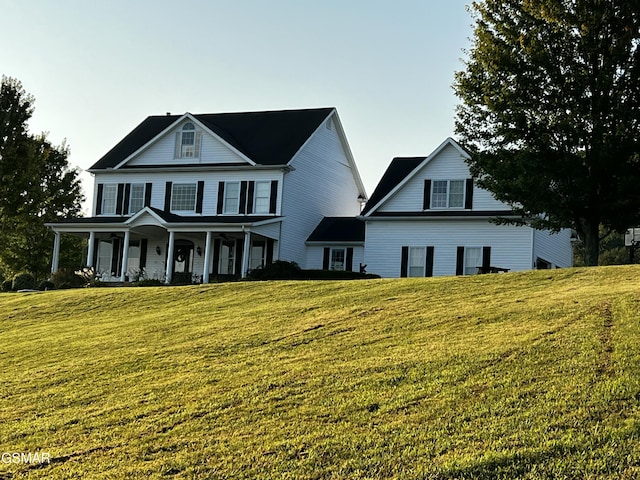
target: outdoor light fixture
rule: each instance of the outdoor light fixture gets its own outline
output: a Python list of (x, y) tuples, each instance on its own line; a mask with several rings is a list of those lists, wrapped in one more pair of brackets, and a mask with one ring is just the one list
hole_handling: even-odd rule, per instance
[(159, 255), (161, 255), (161, 250), (160, 246), (156, 246), (156, 253)]
[(200, 246), (197, 246), (196, 251), (199, 257), (200, 256), (202, 255), (202, 250)]

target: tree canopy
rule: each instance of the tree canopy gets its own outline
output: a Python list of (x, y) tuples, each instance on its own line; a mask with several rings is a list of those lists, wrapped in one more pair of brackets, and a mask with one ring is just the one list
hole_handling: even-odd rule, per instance
[[(62, 218), (68, 218), (80, 215), (83, 198), (78, 170), (70, 167), (67, 160), (69, 151), (66, 145), (54, 146), (47, 139), (45, 134), (33, 135), (29, 133), (27, 124), (33, 113), (34, 98), (26, 92), (18, 80), (3, 76), (0, 86), (0, 265), (11, 273), (26, 271), (40, 279), (46, 275), (51, 259), (53, 235), (44, 224)], [(78, 241), (66, 239), (67, 247), (77, 247), (62, 249), (67, 254), (78, 253)]]
[(470, 9), (475, 21), (474, 35), (464, 70), (456, 73), (454, 89), (461, 101), (457, 110), (456, 131), (472, 155), (469, 164), (480, 185), (493, 192), (496, 198), (511, 205), (520, 218), (517, 222), (554, 230), (573, 227), (584, 244), (584, 258), (587, 265), (597, 265), (600, 226), (607, 231), (621, 231), (640, 222), (640, 2), (633, 0), (487, 0), (473, 2)]

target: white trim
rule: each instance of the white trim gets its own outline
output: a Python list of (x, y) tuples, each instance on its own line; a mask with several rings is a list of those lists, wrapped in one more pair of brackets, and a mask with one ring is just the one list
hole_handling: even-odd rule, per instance
[(465, 159), (469, 159), (470, 157), (468, 153), (464, 151), (456, 141), (453, 138), (449, 137), (443, 142), (415, 168), (386, 195), (363, 216), (368, 217), (391, 198), (425, 167), (429, 163), (447, 146), (453, 146), (460, 154)]
[[(187, 112), (178, 118), (175, 121), (145, 144), (116, 165), (113, 170), (119, 169), (131, 160), (139, 155), (160, 139), (175, 129), (177, 125), (187, 119), (191, 120), (195, 125), (214, 137), (232, 151), (253, 166), (257, 164), (244, 154), (231, 145), (218, 135), (198, 120), (191, 113)], [(103, 171), (103, 169), (96, 169), (95, 171)], [(196, 157), (188, 157), (192, 159)]]

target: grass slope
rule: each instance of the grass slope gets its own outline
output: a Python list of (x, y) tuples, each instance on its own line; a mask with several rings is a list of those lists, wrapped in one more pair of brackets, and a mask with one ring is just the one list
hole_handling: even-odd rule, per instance
[(100, 289), (0, 295), (0, 452), (48, 452), (50, 464), (0, 464), (0, 478), (283, 478), (308, 479), (343, 478), (640, 478), (640, 323), (640, 268), (611, 267), (457, 278), (384, 280), (348, 282), (279, 282), (220, 284), (188, 287)]

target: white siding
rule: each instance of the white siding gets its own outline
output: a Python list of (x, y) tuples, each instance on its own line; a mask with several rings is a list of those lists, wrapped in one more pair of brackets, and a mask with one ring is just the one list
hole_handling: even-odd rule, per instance
[[(425, 179), (440, 180), (463, 180), (472, 177), (463, 157), (457, 149), (449, 144), (433, 158), (423, 166), (413, 176), (399, 191), (376, 211), (381, 212), (394, 212), (421, 211), (423, 206), (424, 186)], [(498, 201), (487, 191), (474, 186), (473, 203), (473, 210), (502, 210), (509, 209), (506, 205)]]
[[(314, 245), (312, 246), (307, 246), (306, 267), (308, 269), (322, 269), (323, 265), (323, 260), (324, 246), (318, 246)], [(364, 246), (342, 245), (330, 245), (335, 248), (353, 248), (353, 263), (352, 267), (354, 272), (359, 272), (359, 265), (364, 263)]]
[(201, 139), (200, 154), (199, 158), (174, 158), (176, 141), (176, 132), (180, 131), (181, 125), (177, 127), (158, 139), (151, 145), (127, 163), (128, 167), (155, 165), (170, 165), (193, 164), (201, 163), (206, 164), (247, 163), (247, 161), (231, 149), (217, 137), (201, 130)]
[(368, 265), (367, 271), (385, 277), (400, 277), (402, 246), (434, 246), (434, 276), (454, 275), (456, 271), (456, 250), (458, 246), (475, 247), (491, 246), (491, 265), (516, 271), (532, 269), (531, 229), (527, 227), (499, 226), (486, 221), (469, 219), (451, 221), (443, 220), (421, 220), (367, 221), (364, 263)]
[(550, 263), (555, 267), (565, 268), (573, 266), (573, 251), (571, 241), (571, 231), (567, 228), (555, 234), (544, 230), (536, 230), (534, 233), (534, 240), (533, 261), (538, 257)]
[(226, 182), (231, 181), (268, 181), (275, 180), (279, 181), (278, 190), (278, 201), (276, 207), (276, 212), (280, 212), (280, 203), (282, 187), (282, 173), (278, 170), (258, 170), (244, 169), (236, 172), (232, 171), (194, 172), (138, 172), (118, 171), (108, 174), (96, 174), (95, 179), (93, 209), (94, 215), (97, 198), (97, 183), (152, 183), (151, 206), (163, 211), (165, 196), (166, 182), (170, 181), (174, 183), (196, 183), (204, 180), (203, 205), (203, 216), (216, 215), (218, 187), (220, 181)]
[(338, 134), (335, 122), (330, 130), (324, 121), (307, 143), (290, 163), (294, 170), (284, 175), (284, 183), (282, 213), (283, 217), (280, 256), (281, 260), (296, 261), (302, 268), (306, 268), (306, 250), (305, 241), (324, 216), (340, 216), (359, 215), (360, 207), (357, 199), (359, 192), (347, 155)]

